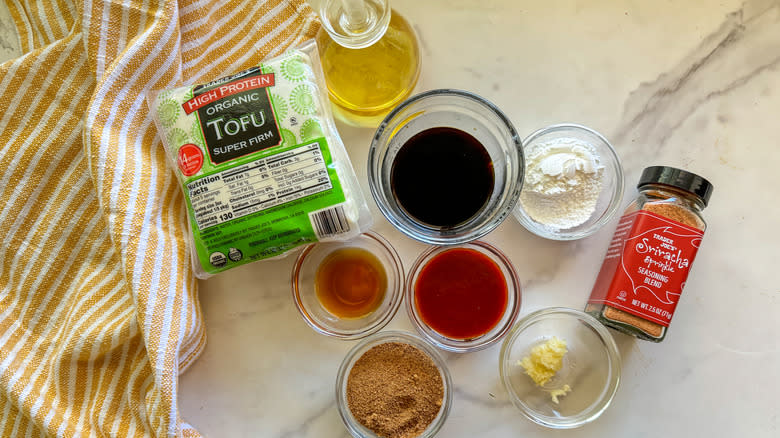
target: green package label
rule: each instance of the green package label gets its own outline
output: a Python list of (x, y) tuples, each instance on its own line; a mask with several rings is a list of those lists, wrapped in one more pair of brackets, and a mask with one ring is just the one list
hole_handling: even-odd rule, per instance
[(296, 246), (336, 234), (348, 232), (350, 228), (343, 203), (345, 199), (325, 138), (320, 138), (315, 141), (273, 151), (245, 163), (207, 174), (187, 183), (186, 190), (198, 256), (207, 273), (215, 273), (235, 265), (278, 255)]
[(196, 256), (205, 274), (214, 274), (242, 264), (280, 255), (300, 245), (328, 238), (343, 238), (359, 232), (357, 204), (349, 195), (352, 181), (340, 179), (340, 167), (329, 142), (332, 138), (325, 129), (326, 115), (309, 57), (301, 52), (292, 52), (260, 66), (202, 85), (187, 86), (158, 93), (151, 103), (156, 122), (179, 176), (185, 196)]
[(275, 74), (262, 74), (259, 66), (233, 76), (229, 82), (195, 87), (192, 98), (183, 104), (184, 110), (189, 113), (196, 111), (211, 163), (219, 164), (260, 150), (279, 145), (282, 141), (279, 128), (273, 116), (268, 88), (275, 84)]

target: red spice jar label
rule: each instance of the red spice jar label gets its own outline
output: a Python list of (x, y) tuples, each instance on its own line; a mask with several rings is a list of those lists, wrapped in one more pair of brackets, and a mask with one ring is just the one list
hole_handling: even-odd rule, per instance
[(702, 231), (648, 211), (642, 210), (625, 215), (621, 218), (588, 302), (609, 305), (649, 321), (668, 327), (686, 281), (690, 267), (697, 252), (703, 235)]

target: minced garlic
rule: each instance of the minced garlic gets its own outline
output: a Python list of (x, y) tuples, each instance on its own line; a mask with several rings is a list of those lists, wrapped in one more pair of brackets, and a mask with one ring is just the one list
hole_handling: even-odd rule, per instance
[[(530, 356), (526, 356), (522, 360), (518, 361), (518, 365), (523, 367), (526, 373), (538, 386), (542, 386), (549, 382), (556, 373), (562, 368), (564, 355), (568, 352), (566, 341), (554, 336), (550, 339), (532, 348)], [(564, 396), (571, 391), (571, 387), (567, 383), (560, 388), (544, 390), (550, 394), (552, 400), (555, 404), (559, 403), (558, 397)]]
[(530, 356), (526, 356), (521, 360), (518, 363), (538, 386), (543, 386), (561, 369), (563, 357), (568, 352), (566, 341), (554, 336), (552, 338), (543, 343), (532, 348)]
[(550, 395), (552, 400), (555, 404), (559, 403), (558, 397), (564, 396), (569, 392), (571, 391), (571, 387), (567, 384), (566, 384), (561, 388), (548, 391)]

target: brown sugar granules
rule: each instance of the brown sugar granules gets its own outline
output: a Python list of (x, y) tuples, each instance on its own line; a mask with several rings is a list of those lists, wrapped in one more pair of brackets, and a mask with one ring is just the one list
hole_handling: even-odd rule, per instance
[(409, 344), (397, 342), (388, 342), (376, 346), (365, 352), (354, 364), (348, 376), (346, 394), (349, 409), (359, 423), (381, 436), (389, 438), (410, 438), (419, 436), (435, 419), (443, 404), (444, 390), (442, 376), (431, 358), (421, 350)]

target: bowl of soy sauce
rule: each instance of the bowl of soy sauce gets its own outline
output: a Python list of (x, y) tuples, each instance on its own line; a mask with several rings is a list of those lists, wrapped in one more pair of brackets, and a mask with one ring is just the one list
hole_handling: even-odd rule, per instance
[(491, 102), (471, 92), (451, 89), (436, 89), (413, 96), (394, 109), (379, 126), (372, 141), (368, 156), (368, 179), (371, 192), (381, 212), (397, 229), (415, 240), (437, 245), (461, 244), (480, 238), (498, 226), (513, 209), (521, 192), (524, 170), (524, 160), (521, 140), (508, 118)]

